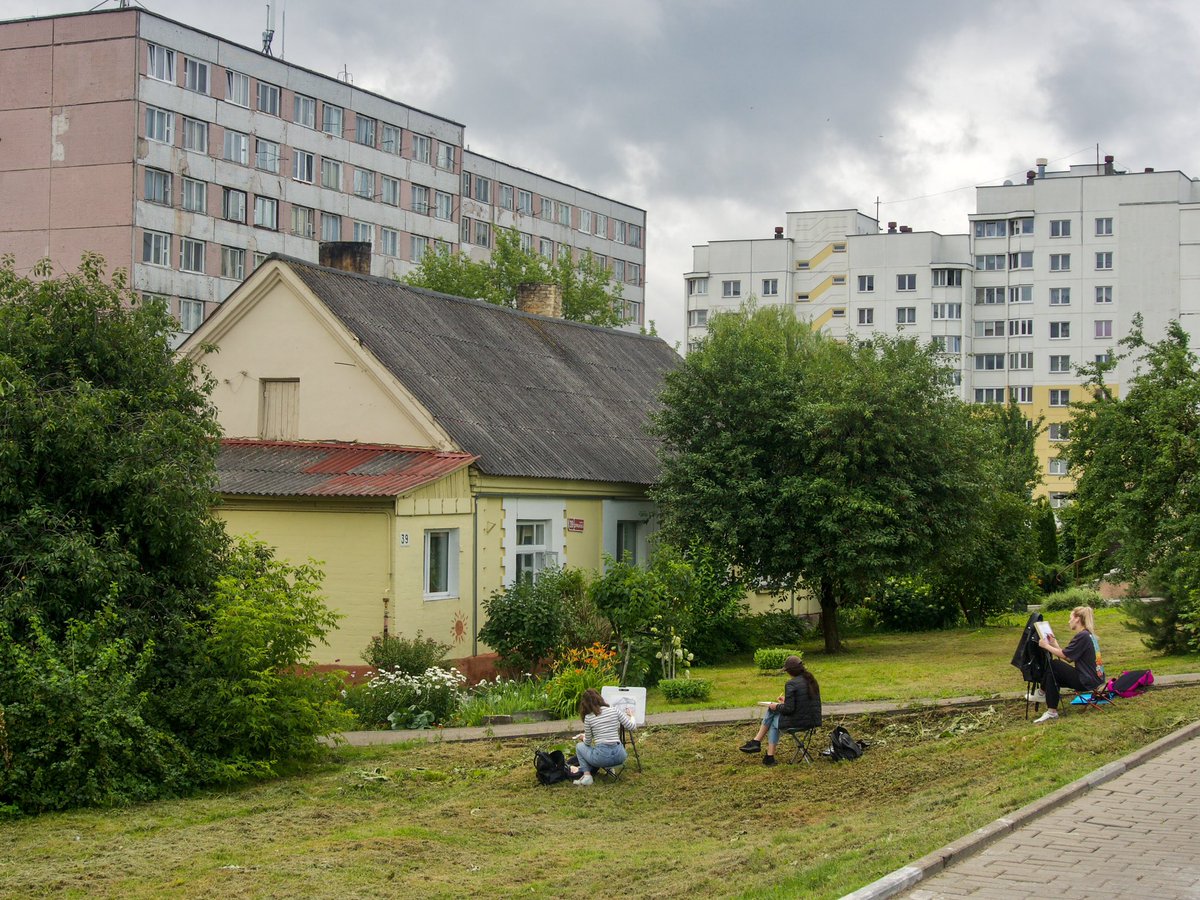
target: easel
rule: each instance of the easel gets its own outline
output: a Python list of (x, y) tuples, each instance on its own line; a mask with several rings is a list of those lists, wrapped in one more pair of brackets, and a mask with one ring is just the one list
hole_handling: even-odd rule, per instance
[[(639, 687), (603, 686), (601, 690), (602, 698), (612, 707), (623, 708), (636, 725), (641, 726), (645, 721), (646, 688)], [(634, 732), (628, 730), (622, 725), (620, 729), (620, 737), (624, 745), (627, 741), (632, 750), (638, 772), (643, 772)]]

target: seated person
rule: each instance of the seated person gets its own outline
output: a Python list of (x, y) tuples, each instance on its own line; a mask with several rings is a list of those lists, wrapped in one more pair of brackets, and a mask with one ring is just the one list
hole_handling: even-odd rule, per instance
[(1046, 668), (1042, 686), (1047, 709), (1034, 723), (1040, 724), (1057, 719), (1061, 686), (1080, 692), (1094, 691), (1102, 684), (1103, 678), (1099, 655), (1099, 643), (1094, 634), (1094, 615), (1091, 607), (1081, 606), (1075, 608), (1070, 615), (1069, 626), (1075, 634), (1065, 649), (1060, 647), (1053, 634), (1041, 639), (1038, 644), (1051, 655), (1050, 665)]
[(821, 724), (821, 703), (818, 683), (814, 676), (808, 671), (799, 657), (792, 655), (785, 660), (783, 668), (791, 677), (778, 701), (770, 704), (764, 713), (762, 724), (755, 738), (738, 748), (744, 753), (759, 753), (764, 736), (768, 739), (767, 751), (763, 758), (763, 764), (767, 766), (776, 765), (775, 752), (781, 730), (799, 730), (806, 731)]
[(610, 768), (624, 763), (628, 755), (619, 733), (622, 727), (632, 732), (637, 729), (636, 721), (622, 708), (611, 707), (594, 688), (583, 691), (579, 706), (585, 729), (584, 733), (577, 735), (576, 755), (580, 764), (574, 771), (580, 771), (584, 774), (573, 783), (579, 787), (593, 784), (592, 772), (600, 768)]

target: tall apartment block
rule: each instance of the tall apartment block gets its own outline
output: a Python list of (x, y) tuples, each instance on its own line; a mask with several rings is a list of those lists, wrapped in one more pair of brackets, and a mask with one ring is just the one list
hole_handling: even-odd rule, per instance
[[(684, 274), (689, 349), (702, 340), (709, 317), (754, 295), (760, 305), (780, 302), (832, 334), (904, 333), (936, 342), (957, 371), (962, 398), (979, 403), (1015, 402), (1031, 418), (1044, 416), (1047, 427), (1038, 444), (1046, 493), (1057, 506), (1072, 486), (1056, 447), (1068, 437), (1069, 403), (1085, 398), (1078, 366), (1109, 358), (1139, 313), (1149, 338), (1161, 337), (1168, 321), (1178, 318), (1200, 347), (1200, 329), (1193, 326), (1200, 311), (1200, 183), (1179, 171), (1123, 173), (1108, 159), (1101, 165), (1072, 166), (1069, 171), (1047, 171), (1042, 160), (1021, 184), (979, 187), (967, 234), (943, 235), (890, 225), (884, 232), (875, 220), (853, 210), (792, 212), (773, 238), (713, 242), (693, 248), (693, 271)], [(1132, 375), (1132, 363), (1122, 362), (1110, 375), (1116, 391)]]
[(137, 8), (0, 22), (0, 252), (14, 254), (21, 269), (49, 256), (58, 270), (75, 268), (83, 251), (100, 252), (113, 267), (127, 267), (135, 290), (169, 299), (183, 338), (270, 252), (316, 261), (319, 241), (356, 240), (372, 242), (372, 274), (405, 274), (431, 249), (451, 248), (481, 259), (492, 253), (498, 228), (517, 228), (523, 245), (551, 258), (591, 251), (611, 267), (622, 284), (625, 315), (632, 327), (644, 323), (645, 210), (464, 150), (465, 126)]

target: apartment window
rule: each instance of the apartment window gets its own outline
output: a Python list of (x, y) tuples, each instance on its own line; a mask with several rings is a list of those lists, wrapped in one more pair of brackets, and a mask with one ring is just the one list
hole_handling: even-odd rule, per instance
[(1066, 476), (1069, 472), (1069, 462), (1064, 459), (1052, 459), (1048, 461), (1048, 474), (1056, 476)]
[(293, 234), (311, 239), (314, 235), (315, 214), (312, 208), (294, 205), (291, 208), (291, 229)]
[(835, 308), (830, 311), (833, 318), (845, 318), (845, 308)]
[(325, 103), (322, 109), (322, 123), (321, 130), (325, 133), (336, 136), (341, 137), (343, 132), (343, 112), (342, 108)]
[(206, 122), (183, 117), (182, 121), (183, 135), (183, 149), (208, 154), (208, 126)]
[(278, 229), (278, 201), (272, 198), (256, 196), (254, 207), (254, 226), (272, 229)]
[(1101, 217), (1095, 219), (1095, 232), (1096, 236), (1111, 236), (1113, 233), (1113, 219), (1110, 217)]
[(1096, 320), (1094, 324), (1095, 326), (1095, 338), (1100, 339), (1112, 339), (1112, 320)]
[(540, 218), (552, 221), (554, 217), (554, 202), (550, 198), (542, 197), (540, 201)]
[(275, 116), (280, 116), (280, 88), (274, 85), (259, 81), (257, 85), (257, 107), (259, 111)]
[(180, 298), (179, 303), (180, 314), (179, 319), (181, 331), (189, 333), (193, 332), (202, 325), (204, 308), (203, 301), (186, 298)]
[(1059, 288), (1051, 288), (1049, 295), (1049, 302), (1051, 306), (1066, 306), (1070, 304), (1070, 287), (1061, 287)]
[(362, 145), (374, 148), (376, 140), (376, 133), (377, 123), (375, 119), (358, 114), (356, 114), (355, 125), (355, 142)]
[[(635, 247), (641, 247), (642, 243), (641, 236), (641, 226), (629, 222), (626, 227), (626, 242), (628, 246)], [(837, 250), (838, 245), (835, 245), (833, 249)], [(844, 245), (842, 247), (844, 251)]]
[(975, 221), (974, 228), (975, 237), (979, 238), (992, 237), (1003, 237), (1007, 231), (1006, 222), (1002, 220), (993, 220), (989, 221)]
[(230, 70), (227, 73), (227, 90), (225, 99), (229, 102), (250, 109), (250, 77), (244, 74)]
[(556, 562), (556, 555), (548, 550), (547, 535), (550, 523), (545, 521), (534, 521), (518, 520), (516, 527), (516, 580), (534, 580), (545, 567)]
[(1006, 331), (1006, 322), (1001, 320), (988, 320), (974, 322), (974, 333), (975, 337), (1001, 337), (1005, 335)]
[(429, 600), (448, 598), (457, 595), (458, 529), (445, 529), (441, 530), (426, 530), (424, 544), (424, 582), (423, 593), (424, 599)]
[(411, 208), (416, 212), (423, 214), (428, 214), (429, 210), (429, 188), (421, 185), (412, 185), (411, 190)]
[(355, 221), (352, 226), (352, 240), (356, 242), (374, 243), (373, 228), (373, 224)]
[(428, 237), (417, 235), (411, 235), (410, 248), (410, 259), (414, 262), (420, 262), (421, 260), (428, 251), (429, 241)]
[(1009, 354), (1009, 367), (1011, 370), (1026, 371), (1033, 369), (1033, 352), (1015, 352)]
[(1096, 363), (1101, 364), (1106, 364), (1112, 362), (1112, 355), (1110, 351), (1106, 351), (1101, 353), (1096, 354), (1094, 358)]
[(1012, 235), (1018, 235), (1033, 234), (1034, 230), (1034, 222), (1033, 218), (1026, 217), (1024, 218), (1018, 218), (1009, 220), (1009, 233)]
[(762, 296), (778, 296), (778, 280), (774, 278), (762, 279)]
[(169, 206), (173, 205), (172, 200), (172, 177), (170, 173), (148, 168), (145, 171), (145, 200), (152, 203)]
[(427, 164), (430, 162), (430, 138), (426, 136), (417, 134), (412, 134), (413, 160)]
[[(465, 244), (470, 242), (473, 219), (464, 216), (460, 220), (460, 241)], [(549, 259), (554, 258), (550, 255)]]
[(961, 336), (955, 335), (936, 335), (930, 339), (938, 351), (942, 353), (957, 354), (961, 353), (962, 346), (962, 342)]
[(1049, 322), (1049, 335), (1051, 339), (1065, 339), (1070, 337), (1070, 322)]
[(1050, 271), (1055, 272), (1070, 271), (1070, 254), (1051, 254), (1049, 258), (1049, 265)]
[(962, 316), (962, 303), (934, 303), (932, 306), (932, 320), (961, 320)]
[(170, 267), (170, 246), (171, 238), (169, 234), (146, 230), (143, 234), (143, 262), (152, 265)]
[(1070, 403), (1070, 393), (1069, 389), (1051, 389), (1049, 392), (1049, 405), (1052, 407), (1067, 407)]
[(207, 95), (209, 91), (209, 65), (205, 62), (188, 58), (185, 62), (185, 72), (184, 85), (185, 89)]
[(936, 287), (954, 287), (961, 286), (962, 282), (962, 270), (958, 269), (946, 269), (934, 269), (932, 273), (932, 284)]
[(874, 292), (874, 275), (858, 275), (858, 292), (865, 293)]
[(1020, 404), (1031, 404), (1033, 400), (1033, 390), (1032, 386), (1015, 386), (1010, 388), (1010, 397), (1013, 403)]
[(455, 163), (455, 149), (454, 145), (440, 142), (438, 146), (438, 153), (436, 159), (436, 164), (438, 168), (449, 170), (453, 170)]
[(315, 155), (309, 152), (295, 149), (293, 159), (293, 178), (298, 181), (306, 183), (313, 183), (315, 176)]
[(987, 354), (976, 354), (974, 369), (981, 371), (1004, 370), (1004, 353), (989, 353)]
[(263, 171), (278, 174), (279, 170), (280, 150), (279, 144), (268, 140), (256, 139), (256, 148), (255, 167)]
[[(572, 218), (572, 207), (568, 204), (558, 203), (558, 220), (559, 224), (570, 227)], [(622, 238), (618, 239), (618, 243), (626, 243), (623, 239), (623, 231), (621, 231)], [(618, 223), (620, 226), (624, 223)]]
[(175, 79), (174, 51), (154, 44), (148, 44), (148, 56), (147, 75), (154, 79), (173, 83)]
[(594, 234), (607, 239), (608, 231), (608, 216), (597, 213), (595, 217), (595, 227)]
[(1067, 219), (1050, 220), (1050, 238), (1063, 238), (1070, 237), (1071, 233), (1071, 221)]
[(590, 234), (592, 230), (592, 214), (590, 210), (580, 208), (578, 219), (578, 230), (583, 233)]
[(700, 295), (707, 295), (708, 291), (708, 284), (709, 280), (706, 276), (701, 278), (692, 278), (688, 279), (688, 290), (689, 296)]
[(873, 308), (868, 307), (858, 308), (858, 324), (861, 326), (866, 326), (873, 325), (874, 321), (873, 312)]
[(1059, 509), (1066, 506), (1068, 501), (1068, 494), (1065, 492), (1051, 492), (1049, 495), (1049, 506), (1053, 509)]
[(398, 206), (400, 202), (401, 183), (400, 180), (386, 176), (381, 176), (381, 201), (386, 204), (394, 206)]
[(182, 209), (193, 212), (202, 213), (207, 213), (207, 184), (201, 181), (184, 177), (182, 181)]
[(388, 256), (398, 256), (398, 241), (399, 233), (395, 230), (381, 227), (380, 232), (380, 241), (379, 252)]
[(322, 175), (321, 185), (325, 188), (333, 190), (341, 190), (342, 183), (341, 172), (341, 165), (340, 161), (327, 158), (323, 158), (321, 167)]
[[(637, 286), (641, 284), (640, 271), (640, 264), (632, 262), (628, 262), (626, 266), (626, 283)], [(776, 291), (772, 293), (778, 293)]]
[(724, 298), (739, 297), (741, 294), (741, 284), (740, 280), (727, 280), (722, 282), (722, 294)]
[(1006, 259), (1005, 254), (986, 254), (975, 256), (975, 269), (982, 271), (987, 271), (1004, 270), (1006, 267)]
[[(481, 220), (476, 220), (474, 227), (474, 242), (477, 246), (486, 247), (490, 247), (491, 243), (490, 236), (490, 224)], [(567, 246), (567, 253), (571, 249)]]
[(1015, 285), (1008, 288), (1008, 297), (1010, 303), (1031, 303), (1033, 300), (1033, 285)]
[(490, 203), (490, 192), (491, 182), (487, 179), (476, 175), (475, 180), (474, 200), (475, 199), (482, 203)]
[(688, 327), (706, 327), (708, 318), (708, 309), (695, 309), (688, 312)]
[(520, 234), (520, 247), (523, 252), (532, 254), (534, 251), (534, 245), (533, 234), (522, 232)]
[(530, 191), (522, 190), (518, 190), (517, 195), (517, 206), (518, 212), (531, 215), (533, 211), (533, 196)]
[(546, 259), (553, 260), (553, 241), (546, 238), (541, 238), (539, 241), (539, 255)]
[(1095, 266), (1096, 270), (1111, 270), (1113, 267), (1113, 253), (1109, 251), (1095, 253)]
[(222, 217), (229, 221), (245, 223), (246, 219), (247, 197), (246, 192), (230, 188), (224, 188), (222, 200)]
[(897, 291), (903, 292), (916, 290), (916, 274), (899, 274), (897, 277)]
[(1033, 319), (1025, 318), (1027, 319), (1014, 319), (1009, 321), (1008, 326), (1008, 332), (1009, 336), (1033, 336)]
[(1112, 303), (1113, 297), (1113, 289), (1111, 285), (1103, 285), (1095, 287), (1095, 302), (1105, 304)]
[(335, 214), (321, 213), (321, 239), (324, 241), (341, 241), (341, 217)]
[(294, 122), (309, 128), (315, 128), (316, 122), (316, 99), (297, 94), (294, 97), (294, 111), (293, 118)]
[(435, 202), (435, 218), (449, 222), (452, 218), (452, 209), (453, 205), (452, 194), (445, 192), (437, 191), (434, 198)]
[(375, 172), (361, 168), (355, 168), (353, 181), (354, 193), (358, 196), (367, 199), (373, 199), (375, 194)]
[(221, 277), (234, 279), (241, 281), (245, 276), (245, 249), (224, 246), (221, 250)]
[(625, 279), (625, 264), (623, 260), (615, 259), (614, 258), (612, 266), (613, 279), (617, 282), (623, 282)]
[(916, 324), (916, 307), (898, 307), (896, 311), (897, 315), (896, 320), (898, 325)]
[(514, 188), (510, 185), (500, 183), (498, 192), (499, 196), (499, 204), (501, 208), (510, 211), (514, 209)]
[(1013, 270), (1028, 270), (1033, 268), (1033, 255), (1032, 251), (1021, 251), (1009, 254), (1009, 268)]
[(174, 113), (153, 107), (146, 107), (145, 125), (146, 139), (153, 141), (166, 144), (172, 144), (174, 136)]
[(1049, 371), (1052, 373), (1070, 373), (1070, 355), (1051, 355), (1049, 358)]
[(186, 272), (205, 273), (205, 242), (183, 237), (181, 241), (180, 270)]
[(247, 135), (231, 130), (226, 130), (224, 136), (223, 157), (227, 160), (244, 165), (248, 165), (249, 139)]
[(980, 404), (1003, 404), (1005, 400), (1006, 389), (1003, 387), (992, 387), (990, 388), (976, 388), (974, 392), (975, 403)]
[(976, 288), (976, 305), (1003, 305), (1005, 301), (1005, 289), (1001, 287)]
[(1053, 423), (1049, 425), (1049, 440), (1053, 442), (1069, 441), (1070, 433), (1069, 425), (1064, 423)]
[(402, 148), (401, 131), (399, 127), (385, 123), (382, 127), (381, 142), (381, 149), (386, 152), (397, 155), (401, 153)]

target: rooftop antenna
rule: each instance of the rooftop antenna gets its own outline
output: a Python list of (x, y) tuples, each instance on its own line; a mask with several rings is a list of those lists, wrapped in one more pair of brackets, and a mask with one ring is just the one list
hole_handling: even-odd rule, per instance
[(286, 50), (286, 0), (282, 0), (281, 5), (281, 45), (280, 60), (284, 59)]
[(348, 67), (345, 63), (342, 71), (337, 74), (337, 79), (348, 84), (353, 84), (353, 78), (351, 74), (348, 70)]
[(262, 49), (263, 55), (272, 56), (272, 43), (275, 31), (275, 12), (273, 3), (268, 0), (266, 5), (267, 13), (267, 26), (262, 36), (263, 42)]

